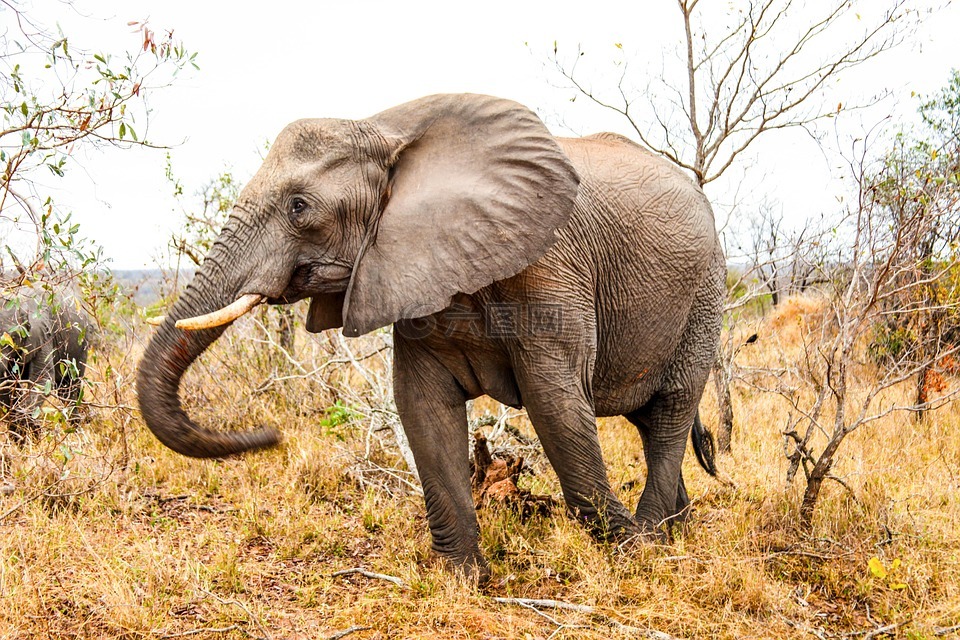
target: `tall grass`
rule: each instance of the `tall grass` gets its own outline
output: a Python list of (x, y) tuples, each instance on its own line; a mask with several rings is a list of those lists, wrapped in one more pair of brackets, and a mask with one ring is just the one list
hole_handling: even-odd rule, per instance
[[(395, 417), (389, 401), (389, 334), (346, 342), (336, 335), (298, 335), (296, 352), (286, 354), (272, 338), (268, 315), (238, 322), (185, 377), (184, 405), (204, 425), (235, 429), (261, 424), (277, 425), (286, 435), (280, 448), (237, 459), (198, 462), (167, 451), (148, 433), (138, 416), (132, 382), (137, 360), (151, 329), (138, 323), (102, 342), (90, 364), (90, 419), (74, 433), (56, 426), (23, 449), (3, 443), (0, 480), (13, 488), (0, 501), (0, 638), (60, 637), (323, 638), (356, 626), (355, 638), (589, 638), (666, 637), (785, 638), (864, 636), (884, 627), (899, 637), (929, 638), (960, 622), (960, 410), (953, 404), (920, 420), (896, 413), (863, 427), (849, 437), (821, 497), (811, 534), (798, 527), (801, 480), (787, 487), (782, 430), (787, 409), (784, 399), (743, 384), (734, 386), (735, 428), (731, 455), (720, 458), (721, 482), (706, 476), (688, 454), (683, 471), (694, 506), (693, 516), (669, 543), (624, 549), (596, 543), (560, 510), (524, 520), (504, 506), (480, 509), (481, 543), (494, 577), (482, 590), (463, 583), (432, 557), (422, 498), (394, 440)], [(611, 481), (628, 506), (638, 500), (645, 473), (640, 436), (624, 419), (603, 419), (598, 427)], [(494, 437), (493, 447), (524, 447), (510, 432), (532, 439), (534, 433), (524, 416), (483, 399), (472, 404), (473, 426)], [(787, 356), (795, 343), (789, 328), (816, 310), (797, 307), (793, 319), (763, 326), (760, 340), (742, 352), (745, 366)], [(556, 478), (535, 446), (522, 449), (529, 466), (521, 484), (536, 493), (560, 494)], [(591, 612), (496, 603), (492, 597), (549, 599), (593, 607)], [(355, 567), (401, 579), (402, 585), (357, 574), (334, 576), (334, 572)], [(701, 408), (705, 424), (716, 423), (710, 384)]]

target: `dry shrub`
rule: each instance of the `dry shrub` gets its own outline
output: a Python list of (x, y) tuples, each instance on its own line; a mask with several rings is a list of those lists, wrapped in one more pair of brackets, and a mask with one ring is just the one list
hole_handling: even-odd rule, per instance
[[(761, 340), (773, 337), (782, 347), (795, 349), (801, 347), (808, 336), (819, 334), (831, 320), (831, 315), (828, 306), (829, 302), (826, 297), (812, 293), (789, 297), (772, 309), (763, 322)], [(787, 358), (792, 357), (795, 353), (788, 353)]]
[[(178, 456), (160, 446), (139, 420), (132, 385), (137, 357), (151, 329), (134, 324), (124, 338), (99, 350), (90, 375), (91, 418), (75, 433), (52, 433), (23, 449), (0, 447), (0, 470), (16, 487), (0, 498), (0, 638), (153, 636), (195, 632), (200, 637), (326, 637), (355, 625), (374, 628), (355, 637), (631, 638), (650, 628), (679, 637), (759, 638), (864, 633), (891, 622), (917, 637), (960, 622), (960, 411), (953, 405), (920, 421), (890, 416), (851, 434), (833, 480), (826, 485), (811, 535), (797, 528), (799, 489), (784, 485), (783, 429), (786, 409), (783, 399), (749, 386), (736, 386), (733, 397), (739, 422), (731, 456), (721, 457), (722, 483), (706, 476), (688, 454), (683, 471), (694, 508), (688, 524), (675, 530), (673, 542), (626, 548), (598, 544), (560, 508), (524, 518), (508, 505), (491, 504), (479, 510), (482, 549), (491, 563), (493, 579), (482, 591), (458, 581), (432, 554), (422, 499), (393, 439), (389, 393), (389, 334), (347, 342), (335, 334), (297, 335), (297, 349), (284, 355), (260, 317), (237, 323), (189, 373), (184, 385), (185, 406), (204, 426), (240, 429), (263, 423), (281, 428), (286, 438), (278, 449), (237, 459), (200, 461)], [(471, 428), (483, 431), (495, 456), (506, 453), (525, 458), (518, 488), (559, 498), (560, 489), (524, 414), (479, 398), (471, 407)], [(600, 419), (598, 430), (612, 486), (630, 508), (638, 501), (646, 473), (639, 434), (625, 419)], [(808, 300), (787, 308), (740, 358), (745, 368), (781, 360), (799, 318), (812, 324), (820, 311)], [(593, 614), (493, 603), (490, 596), (550, 599), (593, 606)], [(398, 577), (404, 586), (358, 575), (333, 577), (335, 571), (354, 567)], [(705, 424), (716, 424), (711, 384), (701, 408)], [(874, 556), (888, 571), (900, 560), (890, 577), (879, 579), (868, 566)], [(52, 484), (53, 503), (36, 493)]]

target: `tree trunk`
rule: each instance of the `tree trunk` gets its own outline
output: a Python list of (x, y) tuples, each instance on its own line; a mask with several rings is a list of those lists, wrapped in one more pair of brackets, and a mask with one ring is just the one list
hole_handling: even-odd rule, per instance
[(926, 404), (929, 400), (930, 383), (932, 364), (928, 358), (918, 374), (917, 381), (916, 404), (917, 408), (915, 414), (918, 421), (923, 419), (926, 412)]
[(717, 445), (720, 453), (730, 453), (734, 419), (730, 387), (732, 377), (730, 367), (726, 366), (724, 362), (723, 353), (719, 354), (714, 366), (713, 377), (717, 396), (719, 421), (717, 429)]
[(834, 433), (834, 435), (818, 459), (808, 478), (800, 509), (800, 523), (803, 530), (808, 531), (812, 526), (814, 512), (822, 486), (832, 467), (835, 453), (846, 434), (845, 432)]

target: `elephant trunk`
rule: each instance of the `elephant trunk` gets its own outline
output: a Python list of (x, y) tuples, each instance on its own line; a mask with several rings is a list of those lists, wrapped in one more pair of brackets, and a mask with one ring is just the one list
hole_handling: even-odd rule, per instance
[(272, 446), (279, 442), (279, 434), (272, 428), (261, 428), (244, 432), (220, 432), (197, 426), (183, 410), (179, 396), (180, 381), (186, 370), (225, 330), (227, 325), (193, 331), (180, 330), (174, 325), (178, 319), (200, 316), (228, 306), (240, 296), (247, 280), (244, 274), (234, 274), (225, 265), (235, 264), (236, 252), (230, 250), (231, 245), (244, 246), (243, 239), (238, 237), (229, 228), (224, 230), (191, 283), (179, 298), (151, 340), (141, 361), (137, 379), (137, 388), (142, 415), (147, 426), (164, 445), (183, 455), (200, 458), (223, 457)]

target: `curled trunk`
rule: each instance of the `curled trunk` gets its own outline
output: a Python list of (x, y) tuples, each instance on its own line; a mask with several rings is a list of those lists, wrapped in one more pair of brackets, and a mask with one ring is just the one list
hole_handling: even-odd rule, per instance
[(151, 340), (141, 361), (137, 381), (140, 408), (146, 425), (164, 445), (183, 455), (201, 458), (223, 457), (275, 445), (280, 439), (275, 429), (261, 428), (245, 432), (220, 432), (197, 426), (183, 410), (178, 393), (181, 379), (187, 369), (225, 330), (225, 326), (195, 331), (184, 331), (175, 327), (176, 320), (206, 314), (229, 305), (238, 297), (244, 279), (228, 277), (222, 265), (228, 262), (226, 251), (212, 251), (190, 285), (182, 294)]

